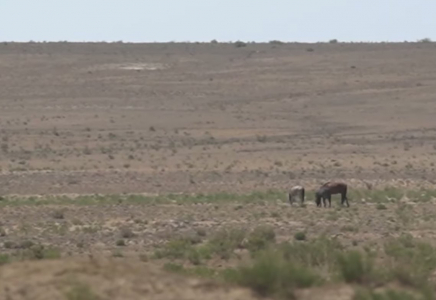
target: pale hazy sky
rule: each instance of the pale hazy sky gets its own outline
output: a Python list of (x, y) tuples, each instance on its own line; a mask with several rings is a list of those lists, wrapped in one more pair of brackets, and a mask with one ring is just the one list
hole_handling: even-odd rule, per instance
[(0, 0), (0, 41), (116, 41), (120, 40), (134, 42), (199, 41), (209, 41), (215, 38), (219, 41), (264, 41), (275, 40), (308, 42), (325, 41), (336, 38), (341, 41), (413, 41), (427, 37), (436, 40), (436, 1), (432, 0)]

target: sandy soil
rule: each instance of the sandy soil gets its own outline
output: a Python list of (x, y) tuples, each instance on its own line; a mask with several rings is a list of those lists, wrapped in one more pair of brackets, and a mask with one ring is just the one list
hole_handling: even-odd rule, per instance
[(2, 88), (0, 103), (1, 151), (0, 159), (2, 194), (97, 193), (143, 192), (148, 193), (237, 191), (263, 190), (271, 187), (284, 189), (296, 183), (315, 185), (327, 179), (366, 180), (382, 185), (394, 179), (408, 180), (416, 184), (431, 182), (435, 179), (433, 156), (436, 148), (433, 98), (436, 78), (433, 43), (377, 44), (251, 44), (239, 48), (231, 44), (102, 44), (34, 43), (34, 44), (0, 44), (0, 84)]

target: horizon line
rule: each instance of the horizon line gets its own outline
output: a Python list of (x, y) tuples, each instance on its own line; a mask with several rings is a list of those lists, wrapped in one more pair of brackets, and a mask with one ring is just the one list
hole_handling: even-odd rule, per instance
[(35, 44), (58, 43), (81, 44), (85, 43), (90, 44), (104, 43), (111, 44), (234, 44), (238, 43), (251, 44), (394, 44), (417, 43), (432, 43), (436, 42), (428, 38), (424, 38), (411, 41), (410, 40), (396, 41), (356, 41), (341, 41), (336, 39), (332, 39), (327, 41), (305, 42), (301, 41), (288, 41), (275, 39), (268, 41), (246, 41), (242, 40), (226, 41), (219, 41), (215, 39), (208, 41), (177, 41), (173, 40), (167, 41), (133, 41), (113, 40), (109, 41), (105, 40), (85, 40), (81, 41), (77, 40), (34, 40), (24, 41), (6, 40), (0, 41), (0, 43), (21, 44)]

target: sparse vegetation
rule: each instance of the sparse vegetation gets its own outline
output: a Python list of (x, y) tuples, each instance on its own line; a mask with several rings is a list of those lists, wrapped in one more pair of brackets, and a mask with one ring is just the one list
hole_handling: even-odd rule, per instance
[[(285, 243), (277, 244), (271, 241), (268, 247), (256, 252), (250, 263), (242, 263), (238, 267), (221, 270), (207, 269), (207, 272), (199, 272), (198, 267), (188, 268), (175, 264), (168, 264), (163, 267), (169, 271), (203, 277), (214, 278), (221, 278), (231, 283), (237, 284), (251, 288), (262, 296), (272, 296), (279, 299), (294, 299), (296, 289), (325, 284), (338, 279), (351, 284), (356, 284), (362, 288), (357, 289), (356, 299), (374, 299), (364, 297), (382, 297), (372, 289), (394, 282), (399, 282), (406, 287), (412, 287), (415, 295), (421, 295), (419, 299), (432, 299), (433, 293), (430, 288), (429, 271), (434, 269), (436, 265), (432, 263), (424, 267), (424, 262), (433, 261), (428, 255), (433, 255), (435, 249), (428, 244), (414, 240), (409, 236), (404, 236), (397, 239), (393, 239), (387, 242), (383, 251), (390, 259), (377, 264), (373, 262), (379, 258), (377, 252), (369, 253), (346, 249), (339, 243), (331, 241), (322, 237), (307, 243)], [(402, 297), (408, 293), (395, 292), (397, 297)], [(388, 290), (384, 296), (394, 295), (392, 290)]]
[(75, 283), (66, 293), (65, 295), (67, 299), (68, 300), (99, 300), (100, 298), (94, 293), (89, 285), (82, 283)]
[(294, 236), (295, 240), (300, 241), (306, 240), (306, 234), (303, 232), (297, 232)]
[(295, 288), (305, 288), (313, 286), (321, 282), (321, 278), (314, 272), (285, 258), (283, 254), (270, 250), (258, 254), (252, 265), (244, 265), (232, 270), (228, 270), (224, 273), (224, 277), (230, 282), (235, 283), (252, 288), (256, 292), (263, 296), (276, 296), (280, 298), (293, 298), (293, 293)]
[[(433, 233), (436, 219), (435, 190), (433, 87), (433, 42), (425, 38), (412, 44), (343, 43), (333, 39), (326, 43), (291, 43), (274, 40), (266, 43), (243, 42), (173, 43), (153, 45), (122, 43), (0, 43), (2, 90), (0, 117), (0, 170), (1, 174), (0, 219), (0, 263), (3, 275), (0, 288), (7, 298), (15, 299), (14, 291), (31, 298), (33, 288), (56, 285), (56, 293), (69, 299), (113, 298), (121, 290), (125, 291), (148, 280), (147, 267), (161, 267), (168, 271), (245, 286), (272, 298), (300, 298), (300, 292), (325, 294), (333, 288), (356, 290), (355, 300), (434, 299), (436, 262)], [(339, 196), (333, 196), (331, 208), (315, 208), (313, 190), (324, 182), (332, 179), (348, 181), (350, 208), (340, 207)], [(294, 183), (307, 186), (305, 205), (290, 207), (286, 192)], [(171, 274), (165, 273), (152, 280), (165, 286), (163, 293), (171, 290), (160, 277), (171, 280)], [(75, 285), (72, 274), (82, 272), (81, 284)], [(143, 297), (150, 288), (137, 287)], [(38, 284), (25, 281), (36, 276)], [(110, 281), (106, 289), (99, 279)], [(52, 277), (43, 275), (55, 269)]]

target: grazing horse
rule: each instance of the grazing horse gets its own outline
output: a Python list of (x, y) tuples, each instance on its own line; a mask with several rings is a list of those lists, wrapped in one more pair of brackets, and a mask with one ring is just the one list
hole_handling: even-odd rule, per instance
[(343, 206), (344, 202), (348, 205), (346, 206), (349, 207), (349, 203), (347, 197), (347, 184), (340, 182), (328, 182), (324, 184), (316, 191), (315, 195), (316, 197), (316, 204), (318, 207), (321, 206), (321, 199), (323, 202), (325, 208), (326, 206), (326, 200), (330, 201), (329, 202), (329, 207), (331, 207), (331, 195), (338, 194), (342, 195), (341, 196), (341, 206), (342, 204)]
[(303, 186), (298, 185), (293, 187), (292, 187), (290, 191), (289, 192), (289, 201), (291, 205), (296, 201), (294, 200), (296, 197), (300, 198), (301, 204), (303, 204), (305, 199), (305, 190)]

